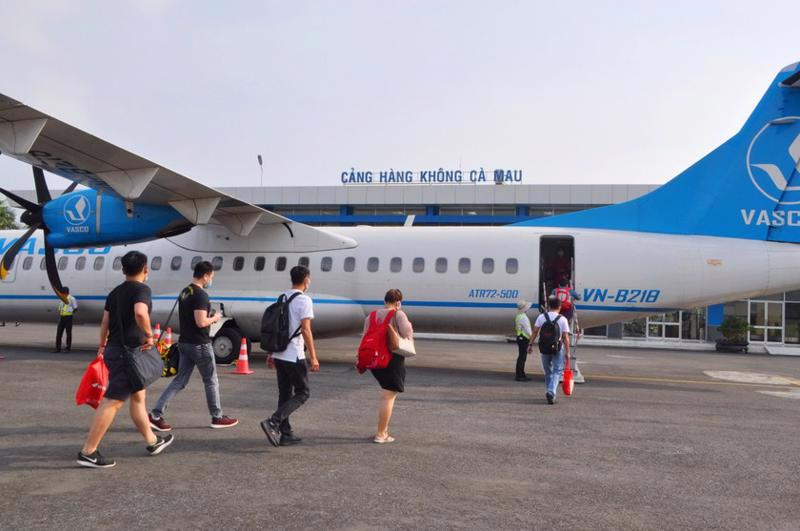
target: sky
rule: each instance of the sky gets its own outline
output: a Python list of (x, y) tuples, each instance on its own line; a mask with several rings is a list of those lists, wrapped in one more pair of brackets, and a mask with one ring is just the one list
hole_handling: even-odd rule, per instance
[[(800, 59), (796, 27), (800, 14), (800, 1), (580, 1), (565, 2), (467, 1), (169, 1), (0, 0), (4, 28), (0, 33), (0, 92), (166, 167), (211, 186), (257, 186), (261, 180), (256, 155), (264, 155), (264, 185), (339, 185), (342, 171), (520, 168), (527, 184), (655, 184), (665, 182), (737, 132), (779, 69)], [(0, 158), (0, 184), (11, 189), (32, 189), (30, 167), (4, 156)], [(50, 186), (64, 188), (64, 180), (52, 177)]]

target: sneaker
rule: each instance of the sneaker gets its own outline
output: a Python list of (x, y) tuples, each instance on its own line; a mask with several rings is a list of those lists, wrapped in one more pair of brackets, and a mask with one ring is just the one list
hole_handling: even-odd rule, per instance
[(217, 418), (212, 418), (212, 421), (210, 427), (216, 429), (228, 428), (235, 426), (239, 423), (238, 419), (225, 416)]
[(553, 393), (547, 392), (546, 395), (546, 399), (548, 404), (551, 405), (555, 403), (555, 397)]
[(280, 446), (289, 446), (299, 444), (302, 442), (302, 438), (301, 438), (291, 433), (287, 434), (282, 434), (280, 438)]
[(148, 453), (152, 456), (158, 455), (160, 453), (170, 445), (174, 440), (174, 436), (170, 434), (163, 437), (157, 435), (157, 441), (153, 444), (146, 447)]
[(280, 436), (281, 436), (278, 424), (273, 422), (271, 419), (266, 419), (261, 421), (260, 425), (270, 442), (273, 446), (278, 447), (280, 444)]
[(104, 458), (97, 450), (91, 454), (84, 454), (82, 451), (78, 453), (77, 463), (82, 466), (93, 468), (110, 468), (116, 465), (115, 460)]
[(156, 418), (151, 414), (149, 412), (148, 416), (150, 425), (152, 429), (161, 432), (168, 432), (172, 429), (171, 425), (167, 424), (163, 418)]
[(525, 375), (521, 375), (523, 376), (517, 376), (515, 377), (515, 381), (520, 382), (525, 382), (530, 381), (533, 379)]

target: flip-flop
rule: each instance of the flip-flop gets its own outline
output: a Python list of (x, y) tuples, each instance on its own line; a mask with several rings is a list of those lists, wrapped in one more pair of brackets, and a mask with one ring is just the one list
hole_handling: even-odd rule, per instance
[(386, 438), (381, 438), (375, 437), (372, 441), (377, 444), (382, 444), (391, 443), (395, 441), (395, 438), (391, 436), (387, 436)]

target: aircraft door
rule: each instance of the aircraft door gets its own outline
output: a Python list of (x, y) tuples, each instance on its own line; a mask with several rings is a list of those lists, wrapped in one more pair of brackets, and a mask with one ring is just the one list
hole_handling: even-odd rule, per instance
[(558, 287), (561, 280), (566, 279), (569, 286), (575, 287), (575, 252), (574, 238), (568, 235), (562, 236), (553, 236), (547, 235), (540, 238), (540, 259), (539, 284), (538, 288), (539, 294), (539, 305), (543, 307), (548, 296)]

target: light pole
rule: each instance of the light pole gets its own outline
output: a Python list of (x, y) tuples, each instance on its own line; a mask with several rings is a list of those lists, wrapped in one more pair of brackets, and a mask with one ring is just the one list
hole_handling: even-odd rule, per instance
[(259, 154), (257, 156), (257, 160), (260, 167), (260, 185), (263, 189), (263, 161), (262, 156), (263, 155)]

